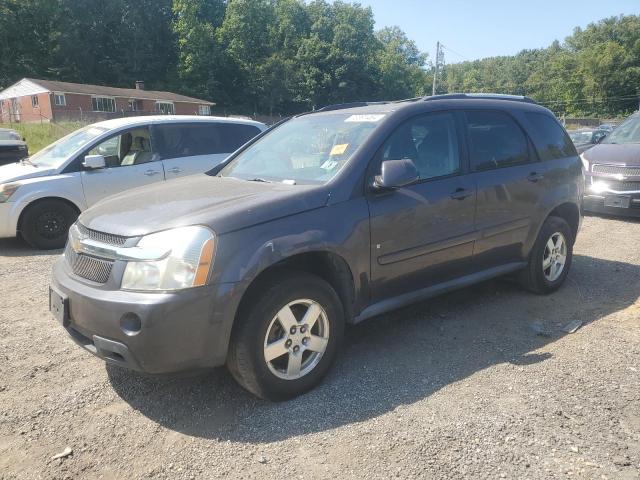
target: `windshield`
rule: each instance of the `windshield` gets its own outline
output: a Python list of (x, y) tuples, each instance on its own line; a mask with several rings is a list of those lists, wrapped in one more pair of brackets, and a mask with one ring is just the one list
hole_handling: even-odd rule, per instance
[(272, 131), (242, 152), (220, 171), (219, 176), (239, 178), (246, 180), (280, 182), (295, 184), (318, 184), (327, 182), (334, 177), (349, 160), (358, 147), (363, 144), (382, 118), (384, 114), (365, 115), (337, 114), (308, 115), (292, 119)]
[(89, 143), (93, 140), (108, 130), (106, 128), (93, 126), (89, 126), (72, 133), (41, 150), (30, 158), (31, 163), (39, 167), (56, 168), (69, 159), (70, 156), (78, 150)]
[(13, 140), (22, 140), (22, 138), (17, 132), (9, 130), (0, 130), (0, 141)]
[(640, 143), (640, 116), (634, 116), (628, 119), (615, 129), (604, 139), (602, 143), (613, 144), (625, 144)]

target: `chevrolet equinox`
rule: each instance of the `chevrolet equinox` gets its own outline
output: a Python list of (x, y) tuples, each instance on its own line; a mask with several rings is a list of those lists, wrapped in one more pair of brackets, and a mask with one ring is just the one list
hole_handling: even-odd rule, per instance
[(109, 363), (152, 374), (167, 373), (226, 365), (240, 385), (262, 398), (278, 400), (294, 397), (314, 387), (327, 372), (338, 351), (346, 323), (356, 323), (410, 303), (494, 277), (512, 274), (529, 290), (543, 295), (559, 288), (569, 272), (574, 242), (581, 222), (581, 202), (584, 185), (582, 164), (568, 135), (551, 112), (526, 97), (456, 94), (393, 102), (338, 105), (291, 118), (262, 133), (214, 169), (204, 174), (134, 189), (102, 201), (82, 213), (70, 231), (65, 253), (55, 264), (50, 292), (50, 311), (78, 344)]

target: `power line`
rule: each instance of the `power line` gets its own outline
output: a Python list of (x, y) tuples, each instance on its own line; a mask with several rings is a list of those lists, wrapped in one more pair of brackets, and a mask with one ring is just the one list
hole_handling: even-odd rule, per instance
[(440, 44), (442, 48), (443, 48), (452, 53), (464, 59), (464, 60), (471, 61), (469, 58), (464, 55), (463, 55), (447, 46), (443, 44)]

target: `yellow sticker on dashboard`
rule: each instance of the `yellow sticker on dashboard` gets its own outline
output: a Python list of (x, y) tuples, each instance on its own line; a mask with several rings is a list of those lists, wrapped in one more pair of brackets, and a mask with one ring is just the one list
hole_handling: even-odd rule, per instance
[(335, 145), (334, 145), (330, 153), (330, 155), (340, 155), (344, 154), (349, 144), (337, 144)]

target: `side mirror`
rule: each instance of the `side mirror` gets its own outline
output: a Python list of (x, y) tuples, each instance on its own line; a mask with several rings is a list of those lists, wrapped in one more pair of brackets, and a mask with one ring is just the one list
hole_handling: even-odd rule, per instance
[(106, 167), (106, 163), (105, 159), (103, 155), (87, 155), (84, 160), (83, 165), (86, 169), (101, 169)]
[(597, 135), (595, 143), (598, 144), (602, 142), (607, 136), (607, 134)]
[(373, 187), (376, 189), (390, 189), (399, 188), (410, 184), (416, 181), (420, 177), (414, 163), (411, 159), (402, 159), (400, 160), (387, 160), (382, 162), (381, 169), (381, 174), (375, 177)]

